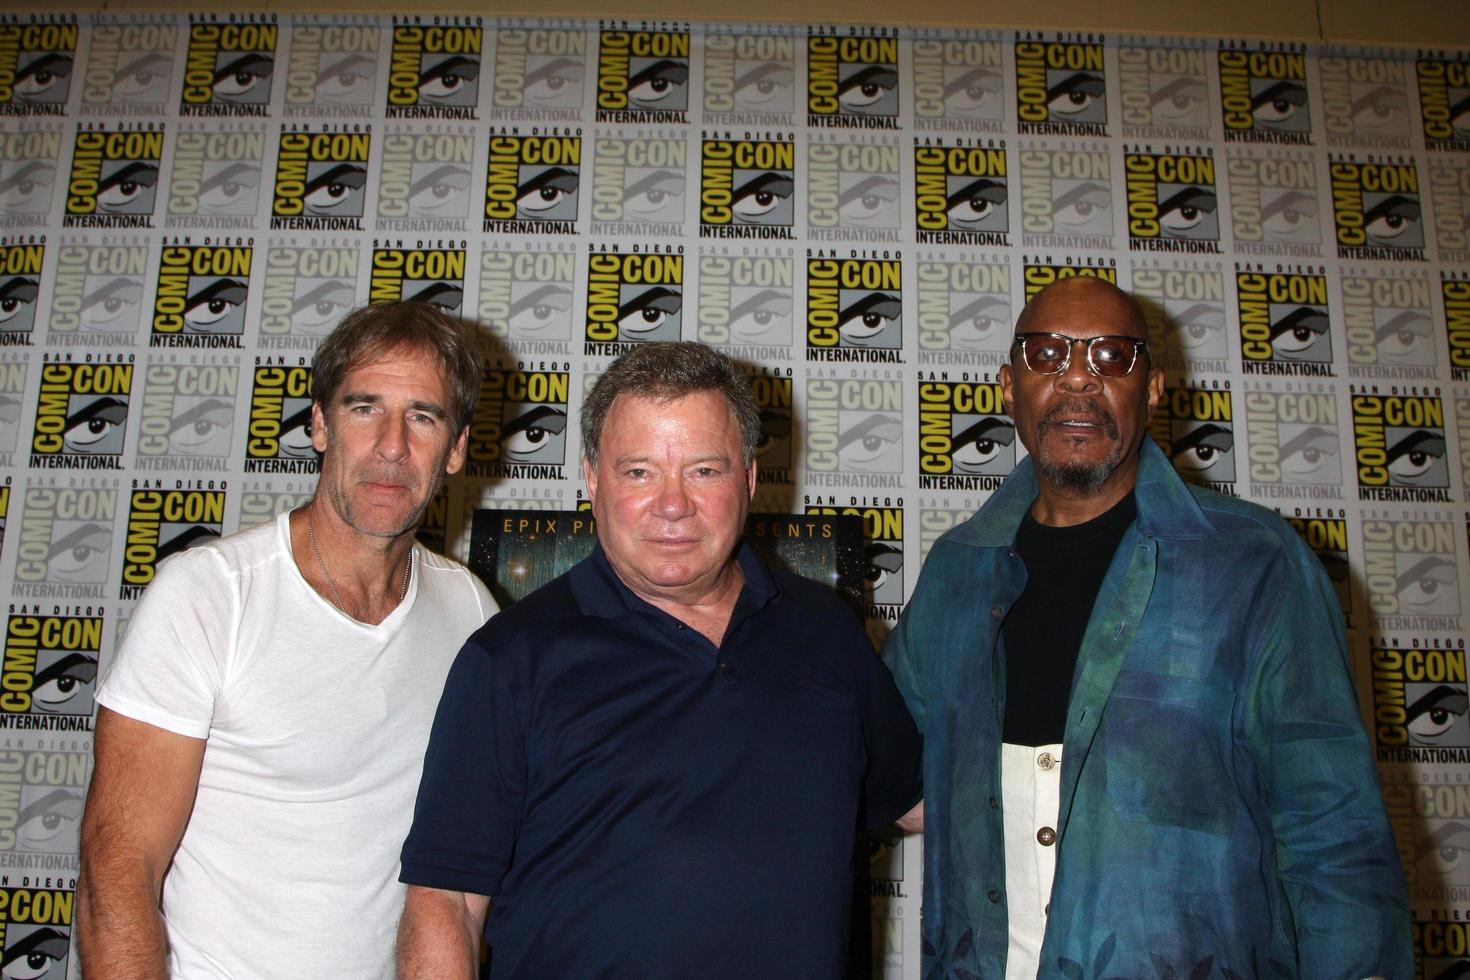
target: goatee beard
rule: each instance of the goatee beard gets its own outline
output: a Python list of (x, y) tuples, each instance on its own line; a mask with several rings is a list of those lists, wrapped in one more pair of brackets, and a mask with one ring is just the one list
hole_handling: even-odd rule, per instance
[[(1058, 488), (1083, 496), (1090, 496), (1100, 491), (1121, 461), (1121, 449), (1118, 442), (1120, 436), (1116, 419), (1106, 407), (1084, 399), (1067, 399), (1055, 405), (1043, 415), (1037, 426), (1038, 451), (1035, 456), (1037, 470), (1046, 481)], [(1043, 448), (1048, 430), (1056, 424), (1055, 418), (1062, 416), (1091, 416), (1101, 428), (1103, 433), (1115, 443), (1107, 458), (1095, 463), (1060, 463), (1052, 459)]]

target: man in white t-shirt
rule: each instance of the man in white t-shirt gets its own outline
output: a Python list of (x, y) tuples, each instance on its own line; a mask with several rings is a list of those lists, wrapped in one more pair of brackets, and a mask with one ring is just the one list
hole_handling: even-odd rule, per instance
[(164, 563), (139, 605), (100, 689), (93, 779), (83, 821), (78, 923), (82, 964), (89, 976), (197, 978), (391, 978), (394, 926), (402, 903), (397, 854), (408, 827), (430, 725), (449, 665), (466, 637), (496, 610), (489, 593), (465, 568), (415, 545), (414, 531), (445, 476), (461, 469), (480, 381), (479, 362), (468, 327), (425, 304), (399, 303), (356, 310), (323, 343), (315, 357), (311, 438), (322, 459), (317, 492), (307, 505), (272, 522), (183, 552)]

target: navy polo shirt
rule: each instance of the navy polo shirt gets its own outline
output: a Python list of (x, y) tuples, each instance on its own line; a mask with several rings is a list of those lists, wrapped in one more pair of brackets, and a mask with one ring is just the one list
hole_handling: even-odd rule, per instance
[(571, 571), (495, 616), (467, 641), (449, 675), (433, 728), (413, 822), (402, 856), (402, 882), (494, 897), (486, 931), (495, 978), (669, 978), (840, 977), (845, 969), (855, 840), (860, 825), (886, 826), (919, 800), (920, 737), (857, 618), (828, 589), (793, 574), (768, 570), (748, 545), (738, 555), (746, 579), (721, 646), (634, 595), (615, 575), (600, 548)]

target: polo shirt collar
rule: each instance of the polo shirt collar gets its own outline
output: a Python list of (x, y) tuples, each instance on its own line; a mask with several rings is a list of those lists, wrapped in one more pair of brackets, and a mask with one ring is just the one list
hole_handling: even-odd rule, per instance
[[(615, 618), (626, 613), (657, 609), (637, 595), (616, 575), (599, 541), (589, 557), (575, 566), (570, 573), (574, 596), (581, 613), (600, 618)], [(742, 539), (735, 555), (744, 574), (744, 583), (730, 622), (761, 608), (778, 597), (780, 590), (766, 565), (750, 545)]]

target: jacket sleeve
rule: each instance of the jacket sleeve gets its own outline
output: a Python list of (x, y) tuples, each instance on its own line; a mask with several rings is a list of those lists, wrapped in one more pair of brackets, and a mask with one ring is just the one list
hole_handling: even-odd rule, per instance
[(1352, 684), (1342, 614), (1327, 578), (1314, 556), (1293, 539), (1279, 560), (1281, 572), (1264, 625), (1246, 711), (1246, 733), (1261, 774), (1276, 843), (1277, 868), (1294, 929), (1301, 977), (1353, 979), (1372, 977), (1407, 980), (1414, 976), (1406, 886)]

